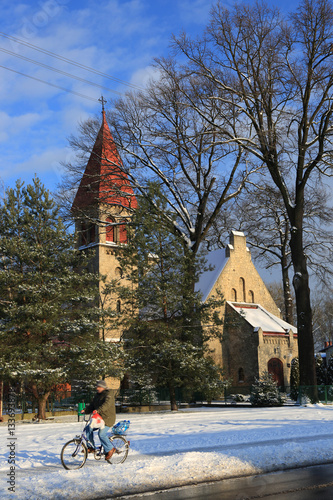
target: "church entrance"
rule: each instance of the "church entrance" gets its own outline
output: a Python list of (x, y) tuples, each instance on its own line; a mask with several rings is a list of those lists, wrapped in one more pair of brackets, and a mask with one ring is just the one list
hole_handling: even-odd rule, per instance
[(271, 358), (268, 362), (268, 372), (272, 375), (275, 382), (277, 382), (278, 387), (283, 387), (284, 385), (283, 364), (281, 360), (277, 358)]

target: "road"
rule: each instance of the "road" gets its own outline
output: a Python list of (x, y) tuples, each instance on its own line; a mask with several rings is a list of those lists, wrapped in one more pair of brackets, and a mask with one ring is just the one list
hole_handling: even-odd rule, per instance
[[(333, 464), (327, 464), (254, 476), (234, 479), (228, 479), (212, 483), (207, 483), (161, 491), (119, 497), (117, 498), (132, 500), (248, 500), (257, 499), (280, 500), (333, 500)], [(103, 500), (110, 500), (106, 498)]]

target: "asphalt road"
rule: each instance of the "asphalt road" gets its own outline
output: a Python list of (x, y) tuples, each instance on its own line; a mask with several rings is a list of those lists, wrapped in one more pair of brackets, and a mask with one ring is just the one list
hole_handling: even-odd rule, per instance
[(222, 480), (218, 482), (201, 484), (161, 491), (118, 497), (124, 500), (195, 500), (247, 500), (258, 499), (281, 500), (333, 500), (333, 464), (320, 465), (248, 477)]

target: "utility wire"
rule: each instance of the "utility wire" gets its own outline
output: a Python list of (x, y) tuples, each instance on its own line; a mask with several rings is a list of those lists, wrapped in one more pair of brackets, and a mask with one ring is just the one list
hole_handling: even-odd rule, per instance
[(0, 65), (0, 68), (6, 69), (7, 70), (13, 72), (31, 79), (48, 85), (57, 88), (66, 92), (71, 93), (78, 96), (92, 101), (97, 103), (98, 99), (90, 97), (80, 93), (63, 87), (46, 81), (29, 75), (23, 73), (4, 66)]
[(34, 60), (21, 55), (17, 54), (16, 53), (0, 47), (0, 51), (4, 52), (10, 55), (12, 55), (21, 59), (32, 63), (38, 65), (42, 67), (58, 73), (74, 79), (85, 83), (90, 85), (104, 89), (122, 96), (122, 93), (99, 84), (90, 81), (80, 77), (71, 74), (40, 62)]
[(144, 90), (143, 88), (125, 81), (121, 80), (117, 78), (99, 71), (95, 69), (77, 62), (44, 49), (17, 38), (9, 35), (3, 32), (0, 32), (0, 36), (4, 37), (26, 46), (32, 49), (50, 56), (73, 65), (80, 68), (94, 73), (116, 82), (123, 84), (137, 90)]

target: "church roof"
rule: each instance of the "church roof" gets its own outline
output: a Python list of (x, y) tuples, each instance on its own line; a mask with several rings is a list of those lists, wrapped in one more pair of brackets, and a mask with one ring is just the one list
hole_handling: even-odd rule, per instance
[(240, 315), (255, 329), (261, 328), (264, 334), (284, 334), (292, 330), (293, 334), (297, 334), (297, 328), (269, 312), (260, 305), (259, 304), (241, 303), (237, 303), (228, 301), (227, 304)]
[(226, 257), (224, 248), (209, 252), (205, 257), (206, 259), (206, 266), (208, 270), (204, 272), (200, 275), (199, 279), (195, 287), (195, 291), (200, 291), (202, 296), (202, 300), (204, 303), (207, 299), (216, 282), (227, 262), (229, 257)]
[(73, 203), (72, 210), (79, 209), (103, 203), (108, 204), (113, 206), (117, 205), (128, 208), (137, 208), (137, 202), (131, 185), (127, 175), (123, 169), (123, 165), (110, 130), (103, 110), (102, 115), (103, 117), (101, 126), (99, 131), (92, 151)]

